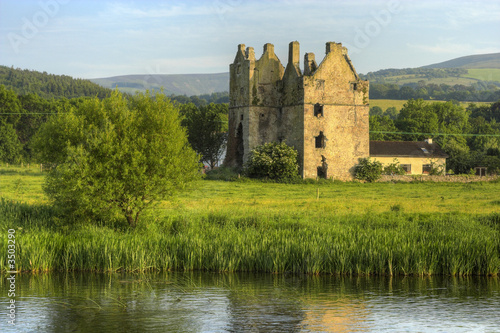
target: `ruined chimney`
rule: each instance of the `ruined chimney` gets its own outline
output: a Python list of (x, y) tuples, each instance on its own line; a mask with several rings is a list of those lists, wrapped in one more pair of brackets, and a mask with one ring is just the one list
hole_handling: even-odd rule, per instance
[(238, 51), (240, 51), (244, 56), (245, 52), (245, 44), (239, 44), (238, 47)]
[(246, 58), (249, 60), (255, 60), (255, 55), (254, 48), (252, 47), (247, 47), (246, 50)]
[(315, 54), (313, 53), (306, 53), (304, 57), (304, 75), (310, 75), (317, 69), (317, 65), (315, 61)]
[(300, 46), (298, 41), (294, 41), (289, 43), (289, 53), (288, 62), (296, 66), (300, 66)]
[(331, 42), (327, 42), (326, 45), (326, 54), (333, 52), (337, 50), (342, 50), (342, 44), (340, 43)]
[(264, 46), (264, 54), (267, 53), (269, 54), (267, 55), (273, 55), (274, 53), (274, 45), (270, 43), (266, 43)]

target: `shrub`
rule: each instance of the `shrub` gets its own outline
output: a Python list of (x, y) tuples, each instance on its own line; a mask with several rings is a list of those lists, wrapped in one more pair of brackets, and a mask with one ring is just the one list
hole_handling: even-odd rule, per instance
[(255, 178), (267, 178), (282, 181), (290, 181), (298, 178), (298, 163), (297, 159), (298, 155), (297, 151), (292, 147), (288, 146), (285, 142), (280, 143), (275, 142), (271, 143), (267, 143), (257, 147), (251, 151), (249, 159), (245, 167), (247, 176)]
[(380, 178), (383, 170), (383, 167), (381, 163), (377, 161), (371, 161), (370, 158), (360, 158), (359, 163), (355, 168), (355, 176), (357, 179), (364, 180), (370, 182), (374, 182)]
[(401, 165), (400, 165), (398, 160), (396, 159), (394, 159), (393, 163), (390, 164), (384, 167), (383, 172), (384, 174), (389, 175), (404, 175), (407, 173), (406, 172)]
[(429, 175), (438, 175), (436, 176), (442, 175), (445, 173), (444, 166), (433, 161), (431, 161), (430, 166)]

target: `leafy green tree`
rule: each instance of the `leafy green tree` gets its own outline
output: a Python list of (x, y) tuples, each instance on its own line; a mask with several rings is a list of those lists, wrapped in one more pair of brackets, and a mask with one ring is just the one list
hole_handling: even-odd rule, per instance
[(469, 173), (470, 169), (474, 167), (474, 159), (471, 153), (469, 148), (463, 139), (463, 137), (455, 138), (457, 137), (447, 137), (443, 143), (442, 148), (449, 156), (446, 161), (447, 166), (448, 170), (452, 170), (456, 174), (464, 174)]
[(219, 163), (226, 146), (226, 142), (228, 126), (228, 108), (226, 104), (210, 104), (206, 106), (197, 107), (191, 103), (181, 106), (181, 113), (183, 116), (182, 125), (187, 128), (188, 138), (189, 142), (194, 150), (200, 154), (202, 162), (207, 163), (211, 169), (215, 168)]
[(400, 132), (395, 125), (393, 120), (386, 116), (370, 116), (369, 120), (370, 130), (370, 140), (376, 140), (380, 141), (384, 140), (391, 141), (396, 141), (401, 140), (401, 135), (392, 133), (374, 133), (377, 132)]
[(399, 112), (395, 107), (388, 107), (383, 114), (383, 116), (386, 116), (393, 120), (397, 119)]
[(369, 113), (370, 116), (382, 116), (383, 112), (382, 108), (381, 108), (378, 106), (374, 106), (370, 108)]
[(359, 158), (359, 164), (355, 166), (354, 174), (357, 179), (364, 180), (368, 182), (373, 182), (377, 180), (381, 177), (383, 170), (383, 165), (378, 161), (373, 161), (368, 158)]
[(22, 111), (20, 103), (15, 92), (11, 89), (7, 89), (4, 85), (0, 85), (0, 119), (3, 119), (5, 123), (12, 124), (15, 128), (20, 118), (20, 114)]
[(19, 141), (15, 130), (11, 124), (7, 123), (4, 119), (0, 118), (0, 161), (7, 163), (15, 163), (19, 162), (22, 158), (22, 145)]
[(282, 181), (292, 180), (298, 177), (298, 163), (297, 159), (298, 155), (297, 151), (292, 147), (289, 146), (284, 142), (279, 143), (273, 142), (258, 146), (252, 150), (246, 165), (246, 172), (250, 177), (259, 178), (267, 178)]
[(65, 113), (51, 117), (49, 121), (42, 126), (36, 138), (35, 148), (39, 153), (40, 161), (51, 165), (44, 188), (48, 196), (56, 206), (69, 214), (86, 217), (109, 218), (118, 214), (124, 216), (131, 227), (136, 227), (140, 215), (144, 209), (161, 200), (168, 199), (189, 182), (199, 177), (199, 158), (189, 146), (184, 128), (181, 126), (178, 111), (163, 94), (156, 94), (154, 98), (147, 94), (139, 94), (127, 100), (116, 90), (112, 96), (101, 101), (97, 98), (85, 101), (78, 106)]
[[(429, 104), (420, 99), (415, 100), (410, 98), (404, 105), (399, 114), (397, 121), (397, 127), (404, 132), (417, 133), (434, 133), (438, 132), (439, 124), (438, 115), (427, 105)], [(412, 141), (417, 141), (425, 139), (428, 136), (417, 134), (413, 134), (409, 135), (405, 135), (403, 140)]]
[[(500, 148), (500, 134), (500, 130), (495, 128), (496, 122), (494, 119), (490, 122), (487, 121), (481, 116), (470, 120), (470, 130), (472, 134), (479, 134), (480, 135), (469, 137), (467, 141), (469, 146), (472, 150), (482, 151), (486, 151), (490, 148)], [(481, 134), (492, 135), (499, 135), (499, 136), (480, 136)]]

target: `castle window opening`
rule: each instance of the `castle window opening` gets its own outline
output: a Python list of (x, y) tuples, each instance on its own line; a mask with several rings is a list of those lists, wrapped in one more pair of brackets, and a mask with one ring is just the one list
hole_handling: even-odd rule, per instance
[(321, 105), (318, 103), (314, 105), (314, 116), (317, 117), (323, 117), (324, 113), (323, 115), (323, 105)]
[(321, 166), (318, 166), (317, 169), (317, 177), (327, 179), (328, 175), (328, 165), (326, 157), (323, 155), (322, 154), (322, 159)]
[(319, 135), (315, 137), (315, 148), (325, 148), (325, 137), (322, 131), (320, 131)]
[(240, 119), (241, 120), (243, 120), (243, 114), (241, 114)]
[(352, 90), (355, 91), (357, 90), (357, 83), (352, 83)]

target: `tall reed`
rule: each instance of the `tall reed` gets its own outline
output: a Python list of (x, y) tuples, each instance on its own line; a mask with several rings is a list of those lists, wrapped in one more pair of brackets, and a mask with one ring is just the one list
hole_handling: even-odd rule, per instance
[[(231, 209), (169, 211), (162, 215), (150, 215), (137, 230), (122, 229), (119, 225), (58, 225), (57, 216), (49, 207), (18, 204), (2, 200), (0, 204), (0, 227), (4, 232), (11, 228), (16, 229), (17, 255), (16, 264), (18, 270), (35, 272), (53, 270), (117, 271), (182, 270), (284, 272), (320, 274), (370, 275), (374, 274), (393, 275), (473, 275), (496, 275), (500, 269), (500, 231), (497, 215), (440, 214), (436, 213), (420, 214), (393, 212), (359, 215), (338, 215), (326, 212), (315, 214), (290, 212), (285, 209), (278, 213), (255, 210), (235, 211)], [(0, 239), (0, 251), (6, 254), (7, 244), (6, 236)], [(6, 269), (7, 257), (2, 255), (2, 267)]]

